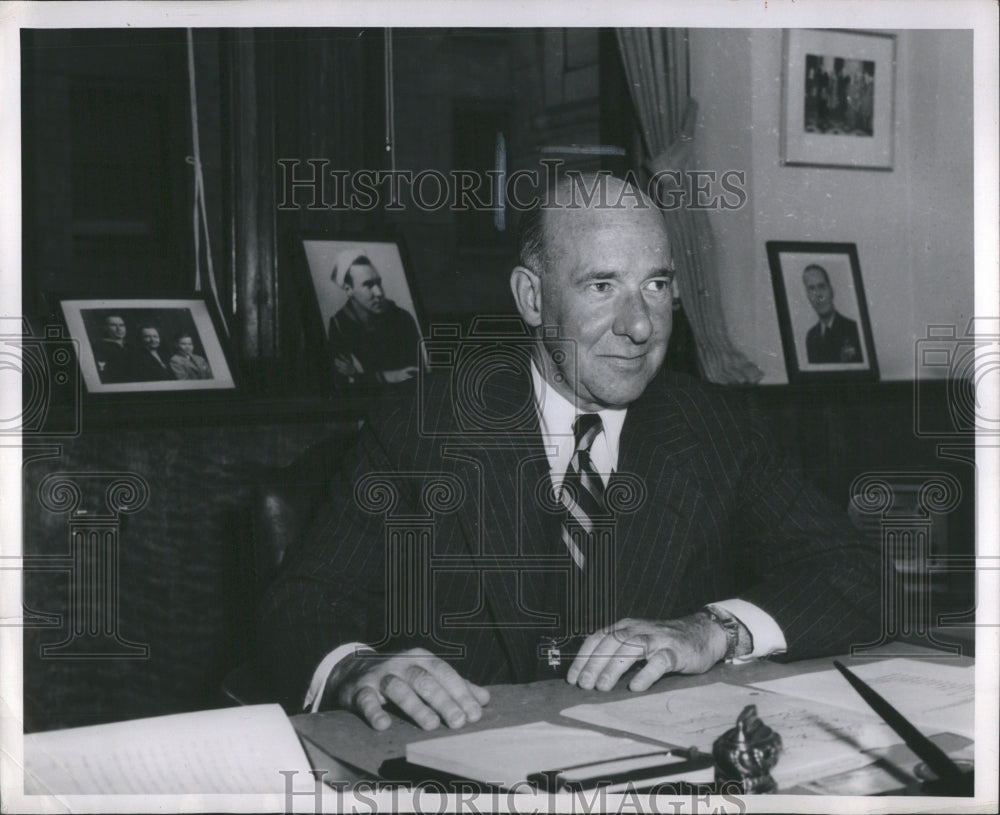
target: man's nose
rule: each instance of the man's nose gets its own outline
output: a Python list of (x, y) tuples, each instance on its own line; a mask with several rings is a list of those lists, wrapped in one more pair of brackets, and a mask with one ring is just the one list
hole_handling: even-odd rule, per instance
[(381, 285), (376, 284), (372, 290), (374, 296), (379, 298), (384, 297), (384, 292)]
[(640, 292), (631, 292), (626, 294), (620, 304), (613, 327), (614, 333), (620, 336), (626, 336), (636, 343), (643, 343), (648, 341), (653, 331), (653, 324), (648, 305)]

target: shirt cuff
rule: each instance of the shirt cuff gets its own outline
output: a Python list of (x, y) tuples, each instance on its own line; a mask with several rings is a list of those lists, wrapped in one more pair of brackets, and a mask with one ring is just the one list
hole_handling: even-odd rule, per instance
[(308, 709), (312, 713), (317, 712), (320, 706), (327, 681), (334, 669), (343, 659), (360, 651), (375, 652), (372, 648), (362, 643), (352, 642), (337, 647), (324, 658), (314, 672), (311, 682), (302, 705), (302, 709)]
[(738, 664), (787, 651), (787, 644), (782, 631), (773, 617), (752, 603), (738, 599), (729, 599), (711, 603), (712, 606), (722, 609), (740, 621), (750, 633), (753, 641), (753, 649), (750, 653), (732, 660)]

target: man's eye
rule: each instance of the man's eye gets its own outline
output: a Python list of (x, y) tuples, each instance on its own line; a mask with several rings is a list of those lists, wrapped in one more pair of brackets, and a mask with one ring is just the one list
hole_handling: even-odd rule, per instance
[(661, 294), (670, 291), (671, 280), (661, 278), (648, 281), (647, 285), (647, 289), (655, 293)]
[(608, 293), (611, 289), (611, 284), (606, 281), (598, 281), (590, 283), (591, 290), (598, 293)]

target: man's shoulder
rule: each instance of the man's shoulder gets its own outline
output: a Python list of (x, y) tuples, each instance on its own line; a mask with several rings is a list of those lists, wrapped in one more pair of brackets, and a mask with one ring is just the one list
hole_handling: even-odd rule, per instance
[(686, 424), (692, 432), (699, 436), (708, 432), (735, 431), (746, 425), (750, 418), (750, 410), (746, 396), (742, 391), (731, 387), (706, 382), (686, 374), (670, 371), (662, 371), (650, 384), (642, 396), (630, 409), (637, 420), (680, 423)]
[(383, 316), (383, 322), (396, 325), (415, 326), (416, 321), (412, 313), (408, 310), (400, 306), (394, 301), (388, 301)]
[(839, 322), (846, 327), (856, 327), (857, 324), (855, 320), (844, 315), (838, 311), (835, 314), (835, 320)]

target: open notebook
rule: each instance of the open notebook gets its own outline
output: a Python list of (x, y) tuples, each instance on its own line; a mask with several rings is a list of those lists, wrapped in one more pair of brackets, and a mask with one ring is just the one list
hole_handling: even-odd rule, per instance
[(288, 718), (279, 705), (269, 704), (196, 712), (31, 734), (24, 736), (24, 785), (26, 794), (72, 795), (77, 794), (143, 794), (284, 793), (285, 777), (278, 770), (295, 771), (308, 775), (309, 762)]

